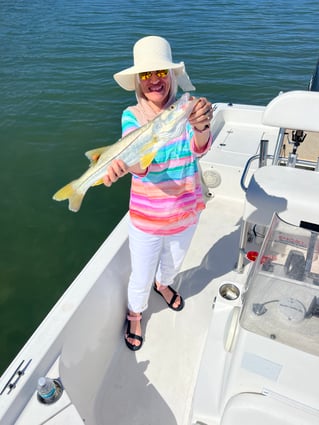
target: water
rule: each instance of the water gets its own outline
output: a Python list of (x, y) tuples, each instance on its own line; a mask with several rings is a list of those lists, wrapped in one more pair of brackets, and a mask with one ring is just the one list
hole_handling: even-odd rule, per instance
[(1, 197), (0, 220), (0, 372), (4, 369), (126, 211), (128, 202), (129, 178), (125, 177), (112, 188), (99, 187), (89, 190), (79, 213), (75, 214), (67, 210), (67, 203), (55, 203), (50, 197), (58, 188), (82, 173), (88, 164), (83, 152), (94, 147), (112, 143), (120, 137), (120, 116), (123, 108), (134, 102), (134, 94), (118, 87), (112, 77), (114, 73), (131, 65), (132, 44), (142, 36), (153, 34), (165, 36), (172, 45), (175, 61), (184, 60), (198, 95), (205, 95), (213, 102), (222, 102), (266, 104), (281, 90), (306, 89), (319, 54), (318, 36), (319, 6), (317, 1), (301, 0), (190, 1), (176, 2), (164, 0), (160, 1), (119, 0), (115, 2), (96, 0), (1, 0), (0, 7), (0, 165)]

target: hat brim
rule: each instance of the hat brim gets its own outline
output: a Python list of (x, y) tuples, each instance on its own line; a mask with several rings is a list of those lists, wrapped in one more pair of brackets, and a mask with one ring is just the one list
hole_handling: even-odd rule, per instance
[(135, 91), (135, 76), (141, 72), (153, 71), (163, 69), (170, 69), (174, 70), (175, 75), (178, 76), (183, 73), (184, 69), (184, 62), (178, 63), (166, 62), (162, 61), (162, 62), (152, 65), (148, 65), (147, 67), (137, 66), (135, 65), (119, 72), (113, 75), (113, 77), (118, 84), (124, 89), (128, 91)]

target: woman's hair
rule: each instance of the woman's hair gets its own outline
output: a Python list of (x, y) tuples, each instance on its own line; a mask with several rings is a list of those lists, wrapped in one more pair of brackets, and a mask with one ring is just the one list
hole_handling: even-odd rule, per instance
[[(169, 106), (173, 103), (175, 102), (177, 93), (178, 86), (177, 81), (176, 75), (172, 69), (170, 69), (169, 72), (171, 82), (170, 86), (170, 90), (169, 92), (167, 101), (163, 108), (165, 108)], [(142, 98), (146, 99), (141, 89), (140, 81), (139, 76), (140, 75), (136, 74), (135, 79), (135, 89), (136, 97), (139, 104), (140, 99)]]

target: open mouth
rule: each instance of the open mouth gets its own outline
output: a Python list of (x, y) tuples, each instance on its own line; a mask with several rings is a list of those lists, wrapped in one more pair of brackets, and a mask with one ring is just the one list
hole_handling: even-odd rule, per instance
[(148, 88), (149, 92), (160, 92), (164, 90), (164, 86), (161, 84), (155, 84), (157, 85), (153, 85)]

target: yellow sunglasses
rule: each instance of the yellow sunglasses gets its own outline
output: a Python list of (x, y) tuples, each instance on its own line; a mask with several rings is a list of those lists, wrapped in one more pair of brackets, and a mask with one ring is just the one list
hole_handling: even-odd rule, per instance
[(150, 79), (152, 75), (153, 71), (155, 73), (157, 77), (162, 78), (166, 77), (168, 75), (169, 71), (168, 69), (164, 69), (162, 70), (151, 71), (143, 72), (139, 73), (139, 76), (140, 80), (144, 81)]

